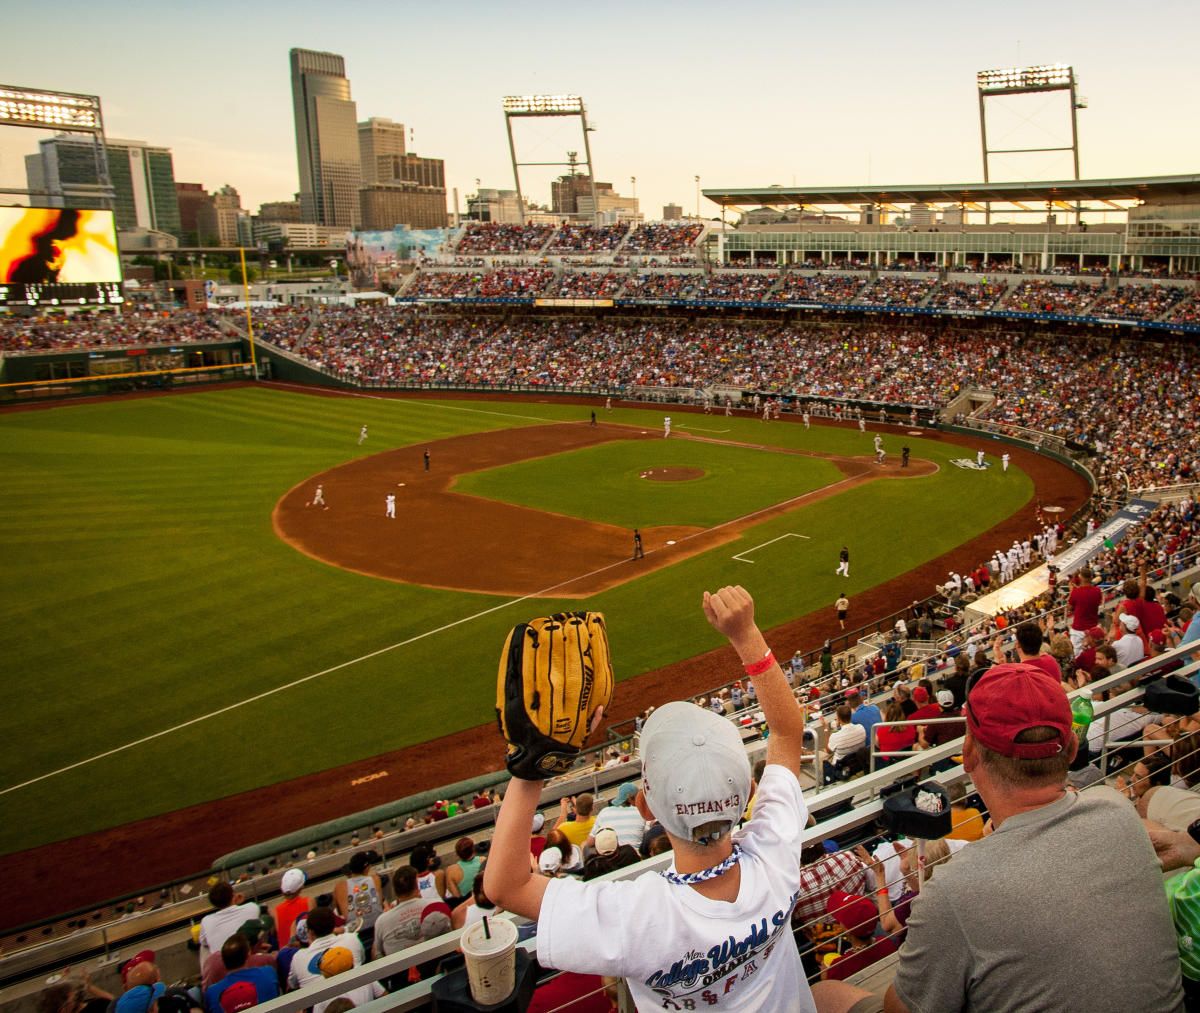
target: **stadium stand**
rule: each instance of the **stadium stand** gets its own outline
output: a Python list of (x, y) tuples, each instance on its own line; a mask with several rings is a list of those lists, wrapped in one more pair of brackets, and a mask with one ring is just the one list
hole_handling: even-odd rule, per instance
[(554, 235), (547, 248), (547, 252), (589, 253), (610, 252), (618, 248), (629, 233), (630, 227), (626, 224), (620, 224), (601, 226), (564, 224)]
[(472, 223), (464, 231), (454, 249), (459, 254), (508, 253), (527, 253), (542, 249), (555, 231), (555, 227), (548, 225), (515, 225), (484, 223)]
[(1154, 284), (1148, 286), (1123, 284), (1114, 289), (1103, 293), (1090, 310), (1091, 314), (1100, 317), (1112, 317), (1145, 320), (1156, 320), (1169, 313), (1172, 308), (1188, 294), (1183, 287)]
[(645, 223), (637, 226), (623, 245), (624, 253), (644, 253), (665, 254), (680, 253), (690, 250), (702, 234), (704, 226), (700, 224)]

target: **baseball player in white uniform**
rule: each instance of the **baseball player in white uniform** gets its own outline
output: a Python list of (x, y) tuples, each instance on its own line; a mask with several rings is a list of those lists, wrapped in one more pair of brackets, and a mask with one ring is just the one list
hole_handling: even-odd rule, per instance
[(1006, 452), (1001, 455), (1002, 471), (1006, 472), (1008, 469), (1010, 461), (1010, 454)]
[(671, 416), (664, 416), (663, 425), (664, 430), (663, 434), (664, 438), (670, 437), (671, 431)]
[(358, 441), (358, 445), (361, 445), (368, 437), (368, 426), (364, 424), (361, 426)]
[(319, 484), (314, 493), (313, 498), (305, 505), (309, 507), (314, 506), (319, 506), (325, 509), (328, 509), (323, 496), (323, 485)]
[(392, 492), (386, 495), (385, 503), (386, 501), (385, 516), (387, 518), (395, 519), (396, 496)]

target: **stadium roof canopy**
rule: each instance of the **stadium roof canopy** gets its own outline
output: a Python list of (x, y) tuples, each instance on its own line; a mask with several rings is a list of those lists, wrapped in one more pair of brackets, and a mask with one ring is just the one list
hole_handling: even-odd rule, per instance
[(703, 195), (721, 206), (786, 205), (822, 206), (894, 205), (915, 203), (981, 205), (988, 203), (1017, 204), (1075, 203), (1085, 201), (1103, 202), (1118, 209), (1118, 202), (1200, 200), (1200, 174), (1112, 179), (954, 184), (926, 184), (907, 186), (786, 187), (781, 186), (729, 189), (703, 189)]

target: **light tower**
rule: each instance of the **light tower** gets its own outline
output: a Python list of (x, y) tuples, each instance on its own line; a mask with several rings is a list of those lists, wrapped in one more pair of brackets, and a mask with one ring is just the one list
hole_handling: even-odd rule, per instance
[(594, 221), (599, 222), (599, 208), (595, 183), (595, 175), (591, 157), (589, 133), (591, 129), (588, 125), (583, 101), (580, 96), (566, 95), (531, 95), (527, 96), (507, 96), (502, 100), (520, 216), (525, 222), (525, 206), (519, 171), (521, 166), (570, 166), (572, 175), (578, 162), (573, 156), (570, 162), (518, 162), (516, 153), (512, 124), (512, 118), (579, 117), (582, 132), (585, 161), (590, 182)]

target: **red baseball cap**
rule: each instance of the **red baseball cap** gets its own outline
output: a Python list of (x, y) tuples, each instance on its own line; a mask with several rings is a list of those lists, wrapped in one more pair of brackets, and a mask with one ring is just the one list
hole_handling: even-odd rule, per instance
[(1149, 632), (1148, 636), (1151, 641), (1157, 645), (1161, 645), (1165, 644), (1165, 635), (1162, 629), (1157, 629)]
[[(1061, 754), (1067, 749), (1072, 735), (1072, 715), (1065, 691), (1059, 681), (1040, 668), (1024, 663), (993, 665), (969, 688), (965, 712), (968, 730), (973, 738), (989, 749), (1004, 756), (1023, 759), (1042, 759)], [(1050, 727), (1058, 734), (1044, 742), (1020, 743), (1015, 741), (1019, 734), (1034, 727)]]
[(1105, 632), (1100, 626), (1094, 626), (1086, 630), (1085, 635), (1097, 641), (1103, 641), (1106, 636)]
[(924, 686), (918, 685), (912, 691), (913, 701), (923, 705), (929, 703), (929, 695)]
[(120, 968), (120, 973), (123, 985), (126, 982), (129, 972), (135, 967), (143, 963), (154, 963), (156, 959), (156, 955), (154, 951), (146, 949), (137, 953), (127, 961)]
[(834, 890), (829, 896), (826, 906), (826, 913), (838, 922), (848, 931), (858, 936), (870, 936), (874, 931), (878, 921), (878, 914), (875, 904), (870, 900), (860, 895), (850, 894), (841, 890)]

